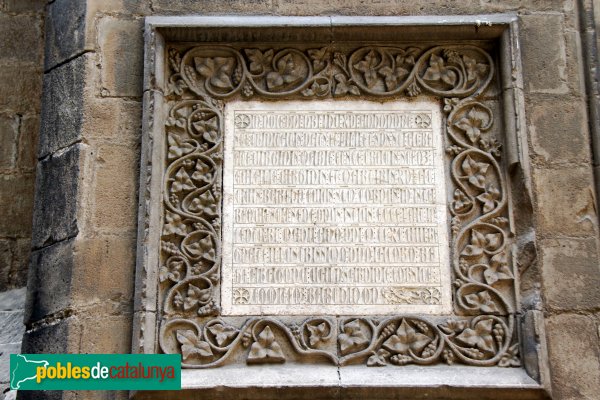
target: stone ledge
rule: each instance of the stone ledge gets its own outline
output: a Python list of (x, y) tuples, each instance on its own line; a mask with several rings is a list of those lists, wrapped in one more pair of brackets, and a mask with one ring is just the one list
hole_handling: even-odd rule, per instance
[[(190, 370), (182, 370), (182, 385), (186, 399), (210, 399), (214, 400), (235, 398), (254, 399), (289, 399), (310, 397), (314, 399), (341, 398), (397, 399), (400, 395), (412, 399), (434, 399), (441, 395), (445, 399), (487, 399), (491, 392), (495, 400), (543, 399), (547, 397), (546, 391), (521, 368), (483, 368), (463, 366), (413, 366), (374, 368), (366, 368), (362, 366), (341, 367), (321, 365), (303, 365), (293, 364), (280, 366), (228, 366), (214, 369)], [(143, 392), (131, 393), (134, 399), (178, 399), (182, 397), (182, 392)]]

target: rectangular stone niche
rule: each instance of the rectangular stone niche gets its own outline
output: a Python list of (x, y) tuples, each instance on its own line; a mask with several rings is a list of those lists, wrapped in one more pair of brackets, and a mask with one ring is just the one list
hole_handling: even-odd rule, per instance
[[(145, 83), (134, 339), (134, 352), (181, 354), (185, 395), (190, 398), (350, 398), (459, 398), (532, 399), (547, 398), (547, 375), (542, 314), (521, 309), (514, 246), (520, 234), (512, 223), (511, 187), (529, 186), (526, 173), (516, 184), (506, 171), (528, 166), (521, 153), (524, 121), (516, 17), (509, 14), (465, 17), (147, 17)], [(135, 398), (181, 398), (181, 392), (137, 392)]]
[(327, 101), (305, 102), (241, 102), (228, 103), (225, 108), (223, 234), (222, 315), (376, 315), (402, 312), (433, 314), (449, 313), (451, 308), (447, 229), (448, 223), (444, 173), (440, 106), (438, 102), (412, 102), (400, 101), (384, 103)]

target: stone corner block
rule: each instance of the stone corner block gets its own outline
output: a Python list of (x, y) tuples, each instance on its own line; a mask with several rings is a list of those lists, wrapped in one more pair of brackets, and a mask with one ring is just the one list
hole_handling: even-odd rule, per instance
[(541, 241), (542, 255), (542, 274), (545, 298), (548, 306), (555, 310), (591, 310), (600, 308), (600, 267), (598, 263), (598, 253), (595, 238), (583, 239), (570, 239), (562, 238), (545, 240)]
[(595, 205), (592, 168), (587, 166), (581, 167), (569, 167), (552, 169), (548, 168), (533, 168), (534, 187), (537, 194), (537, 207), (536, 212), (540, 234), (547, 237), (570, 236), (591, 236), (596, 234), (597, 224), (597, 213), (595, 209)]
[(46, 324), (26, 332), (23, 337), (21, 353), (25, 354), (48, 353), (52, 354), (57, 353), (79, 353), (81, 330), (81, 324), (77, 317), (72, 316), (53, 323)]
[[(103, 89), (111, 96), (138, 97), (142, 96), (144, 46), (143, 31), (143, 20), (122, 20), (124, 19), (108, 18), (102, 18), (98, 24), (98, 40), (104, 62), (101, 72), (101, 80)], [(127, 62), (122, 61), (127, 58)]]
[(46, 19), (46, 30), (45, 34), (46, 46), (44, 65), (46, 71), (82, 52), (86, 49), (86, 21), (87, 1), (83, 0), (57, 0), (48, 5), (48, 9)]
[(549, 358), (552, 369), (553, 398), (560, 399), (597, 399), (600, 392), (600, 362), (599, 345), (597, 328), (592, 318), (583, 315), (571, 314), (562, 314), (546, 318), (546, 332), (548, 340)]
[(44, 157), (79, 140), (82, 134), (82, 125), (84, 102), (84, 90), (86, 79), (86, 66), (91, 56), (84, 54), (44, 75), (40, 134), (39, 141), (38, 157)]
[(74, 239), (69, 239), (32, 252), (28, 278), (28, 288), (25, 306), (24, 320), (27, 325), (68, 308), (71, 304), (71, 284), (74, 264), (73, 259)]
[(37, 168), (35, 201), (34, 202), (32, 248), (37, 249), (77, 235), (79, 230), (78, 223), (78, 193), (83, 151), (83, 145), (76, 144), (61, 152), (39, 162)]
[(21, 341), (23, 333), (25, 332), (25, 327), (23, 323), (23, 318), (24, 316), (23, 311), (0, 311), (0, 325), (2, 328), (0, 331), (0, 344), (17, 343)]
[(563, 28), (564, 20), (562, 15), (544, 14), (524, 15), (520, 17), (522, 48), (524, 58), (523, 62), (524, 78), (526, 82), (525, 90), (532, 93), (545, 93), (564, 94), (570, 91), (567, 82), (566, 49)]
[(590, 150), (588, 122), (586, 116), (586, 105), (584, 101), (577, 101), (570, 99), (563, 99), (563, 96), (553, 96), (549, 99), (540, 99), (530, 104), (528, 114), (533, 152), (539, 161), (548, 165), (573, 162), (574, 163), (590, 163)]
[(2, 235), (17, 237), (28, 237), (31, 233), (31, 218), (33, 205), (34, 179), (33, 174), (27, 174), (25, 175), (4, 175), (0, 176), (0, 214), (0, 231)]

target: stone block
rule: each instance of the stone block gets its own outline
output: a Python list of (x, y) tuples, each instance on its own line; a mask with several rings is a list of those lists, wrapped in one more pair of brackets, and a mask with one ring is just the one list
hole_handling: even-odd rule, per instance
[(551, 308), (559, 310), (590, 310), (600, 307), (600, 267), (598, 263), (598, 254), (595, 238), (588, 239), (570, 239), (546, 240), (542, 242), (542, 277), (546, 304)]
[(45, 324), (32, 330), (26, 332), (23, 337), (21, 353), (25, 354), (38, 353), (78, 353), (80, 346), (81, 327), (79, 320), (74, 316), (70, 316), (53, 323)]
[(133, 232), (136, 228), (137, 218), (136, 220), (137, 211), (139, 164), (139, 147), (112, 145), (101, 145), (96, 154), (96, 184), (94, 190), (96, 208), (93, 217), (94, 226), (103, 230), (107, 229)]
[(86, 137), (105, 140), (109, 140), (113, 143), (121, 143), (130, 145), (139, 142), (141, 134), (142, 106), (141, 101), (117, 98), (91, 98), (85, 102), (84, 111), (83, 131), (86, 132)]
[(22, 118), (19, 132), (17, 164), (18, 168), (23, 171), (35, 171), (35, 167), (37, 162), (37, 154), (39, 131), (39, 115), (27, 115)]
[(20, 343), (24, 332), (25, 332), (25, 327), (23, 321), (23, 311), (0, 311), (0, 325), (2, 328), (0, 331), (0, 344), (15, 343)]
[(549, 165), (565, 163), (590, 163), (590, 149), (585, 101), (577, 101), (559, 98), (544, 99), (537, 100), (531, 99), (528, 112), (529, 122), (529, 129), (534, 152), (538, 161)]
[(75, 395), (69, 394), (74, 392), (60, 391), (19, 391), (17, 399), (20, 400), (75, 400), (75, 399), (79, 400)]
[(471, 14), (483, 13), (484, 8), (480, 6), (479, 1), (468, 1), (458, 2), (450, 0), (440, 0), (433, 2), (409, 2), (402, 0), (368, 0), (364, 1), (340, 0), (327, 1), (325, 2), (317, 0), (279, 0), (274, 3), (274, 12), (280, 15), (329, 15), (367, 15), (371, 16), (381, 15), (385, 16), (406, 15), (438, 15)]
[(5, 9), (9, 12), (19, 13), (24, 12), (43, 12), (46, 4), (48, 0), (4, 0), (5, 4)]
[(153, 9), (156, 14), (182, 13), (189, 14), (199, 13), (203, 14), (212, 13), (218, 13), (223, 14), (226, 9), (226, 13), (235, 13), (266, 14), (271, 12), (272, 4), (272, 0), (226, 0), (218, 2), (208, 1), (184, 0), (157, 0), (153, 2)]
[(533, 168), (534, 189), (537, 194), (537, 217), (539, 229), (539, 233), (546, 237), (594, 235), (597, 219), (595, 207), (593, 180), (591, 167), (569, 167), (571, 168), (551, 169)]
[[(12, 400), (16, 399), (16, 391), (12, 391), (11, 392), (9, 383), (4, 383), (0, 382), (0, 396), (4, 396), (3, 400)], [(14, 395), (12, 394), (15, 393)], [(11, 396), (13, 397), (8, 397)]]
[[(27, 238), (19, 239), (12, 238), (7, 240), (0, 240), (0, 292), (7, 290), (26, 286), (29, 257), (30, 239)], [(0, 304), (0, 311), (2, 307)]]
[(575, 95), (585, 97), (586, 95), (584, 66), (585, 64), (583, 57), (584, 52), (582, 48), (581, 35), (580, 31), (568, 31), (565, 33), (566, 55), (566, 66), (567, 84), (571, 92)]
[(147, 15), (152, 12), (151, 2), (146, 0), (142, 1), (128, 0), (88, 0), (88, 9), (87, 14), (90, 16), (94, 16), (99, 13), (108, 14), (126, 14)]
[(0, 68), (0, 109), (23, 114), (27, 112), (38, 113), (40, 106), (40, 96), (42, 84), (40, 67), (36, 66), (16, 65), (5, 65)]
[(547, 332), (549, 356), (552, 374), (553, 398), (564, 400), (596, 400), (600, 391), (600, 360), (598, 334), (596, 326), (591, 318), (583, 315), (567, 314), (562, 314), (547, 318)]
[(45, 22), (46, 29), (45, 34), (45, 53), (44, 68), (46, 71), (67, 60), (81, 53), (87, 49), (85, 41), (86, 33), (86, 8), (87, 1), (57, 0), (49, 4)]
[(73, 304), (102, 304), (108, 308), (107, 313), (116, 315), (131, 312), (134, 286), (135, 260), (135, 234), (128, 238), (109, 235), (78, 241), (77, 246), (75, 263), (76, 267), (72, 275)]
[(522, 0), (480, 0), (480, 2), (487, 12), (496, 12), (527, 9), (533, 11), (563, 11), (571, 0), (529, 0), (525, 2)]
[(112, 96), (141, 97), (142, 93), (144, 44), (143, 39), (143, 20), (123, 20), (110, 17), (100, 19), (98, 26), (98, 41), (101, 51), (103, 62), (101, 73), (102, 90), (104, 95)]
[(85, 353), (127, 354), (131, 352), (132, 322), (131, 314), (119, 316), (98, 316), (94, 314), (81, 316), (82, 328), (81, 346), (79, 352)]
[(61, 152), (39, 162), (37, 168), (35, 206), (33, 216), (33, 226), (35, 227), (32, 238), (32, 248), (39, 248), (76, 235), (78, 231), (77, 208), (77, 199), (79, 190), (80, 170), (80, 158), (83, 152), (83, 145), (76, 144)]
[(0, 240), (0, 292), (10, 289), (10, 274), (12, 266), (12, 240)]
[[(42, 21), (40, 16), (32, 15), (16, 15), (0, 14), (0, 36), (2, 39), (0, 42), (0, 62), (5, 63), (15, 62), (22, 63), (41, 63), (43, 52), (42, 31)], [(26, 1), (21, 2), (26, 3)]]
[(25, 305), (26, 287), (21, 288), (8, 290), (9, 291), (0, 292), (0, 311), (16, 311), (24, 309)]
[(0, 344), (0, 382), (9, 382), (10, 374), (10, 354), (16, 354), (20, 353), (21, 344), (22, 343), (18, 342), (16, 343)]
[(22, 175), (6, 175), (0, 176), (0, 207), (2, 210), (2, 218), (0, 218), (0, 235), (16, 237), (28, 237), (31, 233), (31, 219), (33, 203), (34, 182), (34, 178), (33, 174), (26, 174)]
[(17, 288), (26, 286), (27, 282), (27, 276), (30, 262), (31, 250), (31, 240), (29, 236), (25, 238), (20, 238), (15, 240), (13, 244), (13, 249), (12, 271), (10, 284), (13, 287)]
[(17, 140), (19, 128), (19, 122), (17, 117), (6, 115), (0, 115), (0, 143), (3, 143), (0, 147), (0, 169), (13, 169), (16, 163), (17, 147)]
[(74, 261), (73, 263), (74, 240), (70, 239), (32, 252), (31, 264), (28, 279), (28, 289), (24, 318), (26, 325), (65, 309), (71, 306), (71, 286)]
[(80, 140), (83, 110), (84, 94), (84, 88), (86, 76), (86, 64), (91, 57), (86, 54), (56, 68), (44, 76), (43, 93), (43, 103), (41, 115), (41, 127), (39, 139), (39, 159), (49, 154)]
[(566, 82), (566, 56), (563, 26), (563, 16), (551, 14), (521, 15), (521, 33), (525, 90), (532, 93), (543, 93), (564, 94), (568, 92), (569, 88)]

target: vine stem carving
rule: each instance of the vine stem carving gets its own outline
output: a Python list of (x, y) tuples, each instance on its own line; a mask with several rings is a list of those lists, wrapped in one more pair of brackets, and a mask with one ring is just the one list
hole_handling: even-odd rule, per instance
[[(159, 345), (164, 353), (182, 353), (184, 368), (211, 368), (230, 362), (242, 353), (247, 363), (279, 363), (291, 359), (320, 358), (337, 366), (363, 362), (370, 366), (448, 363), (458, 362), (475, 366), (518, 366), (520, 362), (514, 318), (514, 275), (510, 252), (507, 186), (501, 161), (501, 144), (489, 134), (494, 124), (493, 108), (481, 98), (494, 76), (494, 63), (487, 51), (475, 46), (446, 45), (424, 49), (413, 46), (365, 46), (348, 51), (331, 46), (306, 50), (297, 48), (239, 48), (224, 46), (196, 46), (181, 52), (175, 48), (168, 49), (168, 86), (165, 97), (168, 110), (165, 126), (165, 168), (163, 184), (163, 211), (159, 274), (160, 316)], [(452, 201), (448, 205), (451, 216), (454, 315), (445, 318), (404, 315), (381, 317), (311, 317), (293, 324), (274, 317), (251, 317), (240, 324), (237, 319), (219, 316), (219, 294), (221, 259), (221, 216), (223, 141), (223, 102), (232, 97), (289, 99), (299, 97), (308, 99), (365, 97), (376, 99), (404, 96), (414, 97), (422, 94), (442, 98), (446, 117), (447, 149)]]

